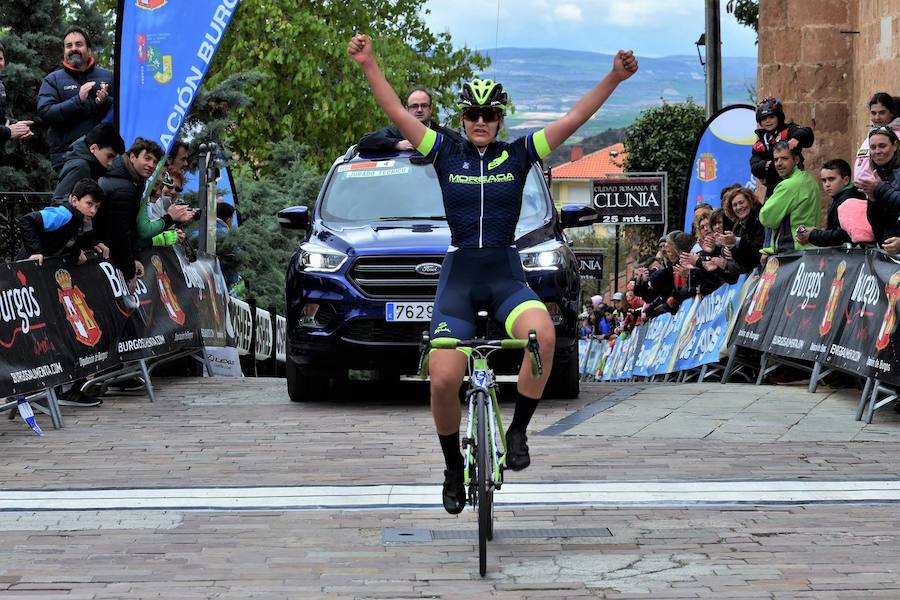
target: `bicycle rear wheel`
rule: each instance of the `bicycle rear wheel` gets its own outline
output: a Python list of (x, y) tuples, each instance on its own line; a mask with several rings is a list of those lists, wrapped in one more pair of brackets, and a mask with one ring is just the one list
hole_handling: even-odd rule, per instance
[(487, 550), (487, 541), (493, 538), (492, 509), (493, 490), (491, 485), (492, 473), (491, 446), (488, 436), (489, 429), (488, 424), (487, 397), (480, 392), (476, 398), (477, 415), (476, 438), (477, 466), (476, 470), (477, 484), (479, 547), (479, 571), (483, 577), (486, 572)]

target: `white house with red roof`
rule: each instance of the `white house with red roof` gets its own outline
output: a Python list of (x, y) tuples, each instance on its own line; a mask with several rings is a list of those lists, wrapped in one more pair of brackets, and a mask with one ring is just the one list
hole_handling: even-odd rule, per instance
[(551, 193), (555, 203), (558, 207), (567, 204), (575, 204), (590, 205), (592, 201), (592, 184), (595, 179), (601, 179), (607, 176), (620, 174), (624, 172), (624, 164), (626, 155), (623, 143), (619, 143), (585, 155), (580, 147), (573, 147), (571, 161), (552, 168), (551, 185)]

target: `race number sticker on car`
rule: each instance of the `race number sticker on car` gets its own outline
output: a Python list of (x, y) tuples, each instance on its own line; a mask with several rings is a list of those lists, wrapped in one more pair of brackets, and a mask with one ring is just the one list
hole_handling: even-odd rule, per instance
[(388, 302), (386, 305), (386, 321), (430, 321), (432, 316), (433, 308), (433, 302)]

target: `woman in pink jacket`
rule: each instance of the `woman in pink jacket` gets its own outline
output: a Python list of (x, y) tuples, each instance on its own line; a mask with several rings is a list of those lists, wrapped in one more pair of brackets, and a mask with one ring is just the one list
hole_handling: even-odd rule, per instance
[(853, 179), (855, 181), (881, 181), (875, 173), (870, 161), (869, 150), (870, 143), (868, 134), (873, 128), (881, 126), (889, 126), (900, 137), (900, 119), (894, 99), (891, 95), (885, 92), (880, 92), (875, 94), (869, 102), (869, 109), (872, 124), (868, 129), (867, 134), (860, 147), (856, 157)]

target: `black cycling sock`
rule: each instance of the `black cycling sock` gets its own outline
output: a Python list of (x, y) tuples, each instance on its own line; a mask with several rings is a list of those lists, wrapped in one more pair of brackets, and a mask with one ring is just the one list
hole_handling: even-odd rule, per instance
[(525, 432), (528, 425), (535, 411), (538, 404), (538, 399), (533, 399), (523, 395), (521, 392), (517, 392), (517, 398), (513, 418), (508, 430), (517, 430)]
[(459, 431), (451, 434), (445, 435), (438, 434), (442, 451), (445, 459), (446, 466), (448, 471), (462, 472), (463, 468), (463, 458), (460, 449), (460, 440)]

